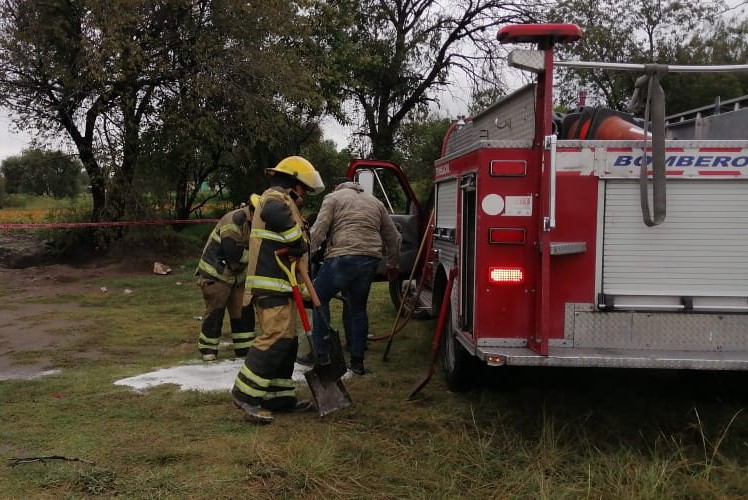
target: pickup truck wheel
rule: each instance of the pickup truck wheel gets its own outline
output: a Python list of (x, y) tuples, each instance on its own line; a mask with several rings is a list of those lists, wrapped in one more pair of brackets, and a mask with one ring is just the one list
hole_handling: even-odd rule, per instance
[(396, 310), (400, 310), (400, 305), (403, 295), (406, 295), (406, 301), (402, 308), (401, 315), (404, 318), (410, 317), (412, 310), (412, 319), (419, 320), (429, 319), (430, 315), (428, 311), (417, 307), (419, 306), (415, 302), (415, 294), (417, 290), (417, 284), (415, 280), (410, 281), (398, 279), (389, 282), (389, 291), (391, 300)]
[(452, 325), (452, 314), (451, 307), (446, 319), (441, 339), (441, 354), (443, 370), (447, 387), (450, 391), (460, 392), (468, 389), (470, 385), (470, 380), (474, 370), (475, 361), (456, 338)]

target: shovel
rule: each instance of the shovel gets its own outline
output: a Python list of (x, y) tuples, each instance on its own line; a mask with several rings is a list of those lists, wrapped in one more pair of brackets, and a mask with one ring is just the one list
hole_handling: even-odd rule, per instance
[[(330, 332), (331, 343), (330, 364), (320, 368), (315, 356), (315, 366), (304, 374), (306, 380), (309, 387), (320, 417), (324, 416), (336, 410), (349, 406), (353, 402), (340, 378), (346, 369), (339, 338), (335, 332)], [(292, 260), (290, 269), (283, 264), (279, 256), (285, 254), (287, 249), (276, 251), (276, 260), (281, 268), (287, 275), (291, 284), (294, 298), (307, 339), (313, 353), (315, 352), (311, 334), (311, 328), (296, 277), (297, 260)], [(320, 302), (303, 264), (298, 268), (309, 291), (314, 306), (319, 308)], [(337, 339), (337, 356), (335, 346), (335, 339)], [(339, 367), (342, 360), (342, 374)]]
[[(313, 347), (312, 352), (315, 359), (315, 371), (325, 380), (338, 380), (347, 372), (347, 368), (340, 339), (338, 332), (331, 328), (322, 314), (319, 315), (325, 325), (326, 330), (328, 333), (327, 340), (329, 351), (329, 363), (322, 364), (317, 361), (317, 354)], [(298, 266), (298, 271), (308, 290), (314, 307), (318, 308), (321, 304), (312, 283), (312, 281), (304, 264)]]
[(406, 399), (411, 401), (415, 396), (429, 381), (435, 371), (439, 352), (441, 337), (446, 326), (447, 312), (450, 307), (450, 299), (457, 268), (453, 267), (450, 273), (443, 297), (436, 329), (432, 343), (431, 350), (431, 358), (429, 368), (422, 378), (411, 390)]

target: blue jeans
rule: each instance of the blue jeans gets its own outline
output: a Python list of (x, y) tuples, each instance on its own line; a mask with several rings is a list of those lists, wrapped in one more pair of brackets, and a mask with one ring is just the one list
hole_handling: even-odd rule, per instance
[(338, 292), (342, 292), (345, 298), (347, 307), (346, 322), (351, 340), (351, 357), (363, 359), (368, 337), (368, 326), (367, 303), (370, 290), (380, 258), (368, 256), (354, 255), (348, 255), (325, 259), (314, 281), (314, 287), (322, 306), (314, 309), (312, 336), (317, 353), (329, 353), (329, 344), (327, 338), (327, 326), (330, 322), (329, 302)]

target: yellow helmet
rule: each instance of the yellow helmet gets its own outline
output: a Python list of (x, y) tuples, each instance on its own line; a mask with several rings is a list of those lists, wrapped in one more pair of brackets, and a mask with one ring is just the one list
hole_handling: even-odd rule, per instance
[(298, 156), (291, 156), (282, 160), (273, 168), (266, 169), (266, 173), (272, 175), (276, 172), (285, 174), (295, 178), (306, 187), (309, 192), (314, 195), (321, 193), (326, 188), (319, 173), (309, 161), (302, 157)]

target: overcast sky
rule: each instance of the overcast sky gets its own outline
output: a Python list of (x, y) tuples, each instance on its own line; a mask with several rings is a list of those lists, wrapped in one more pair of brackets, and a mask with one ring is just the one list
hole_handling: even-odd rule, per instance
[(0, 162), (9, 156), (17, 155), (25, 148), (29, 148), (30, 137), (24, 134), (14, 134), (11, 130), (10, 120), (6, 111), (1, 109), (0, 110)]
[[(31, 137), (27, 134), (20, 132), (14, 132), (11, 127), (10, 118), (7, 111), (0, 107), (0, 164), (6, 157), (19, 155), (22, 150), (30, 147)], [(322, 127), (324, 132), (325, 139), (334, 141), (339, 151), (348, 146), (349, 142), (350, 129), (339, 125), (335, 120), (330, 118), (323, 121)], [(451, 117), (455, 117), (457, 113), (465, 113), (467, 109), (466, 99), (451, 95), (449, 92), (444, 92), (441, 97), (442, 108), (437, 112), (441, 115), (447, 114)]]

